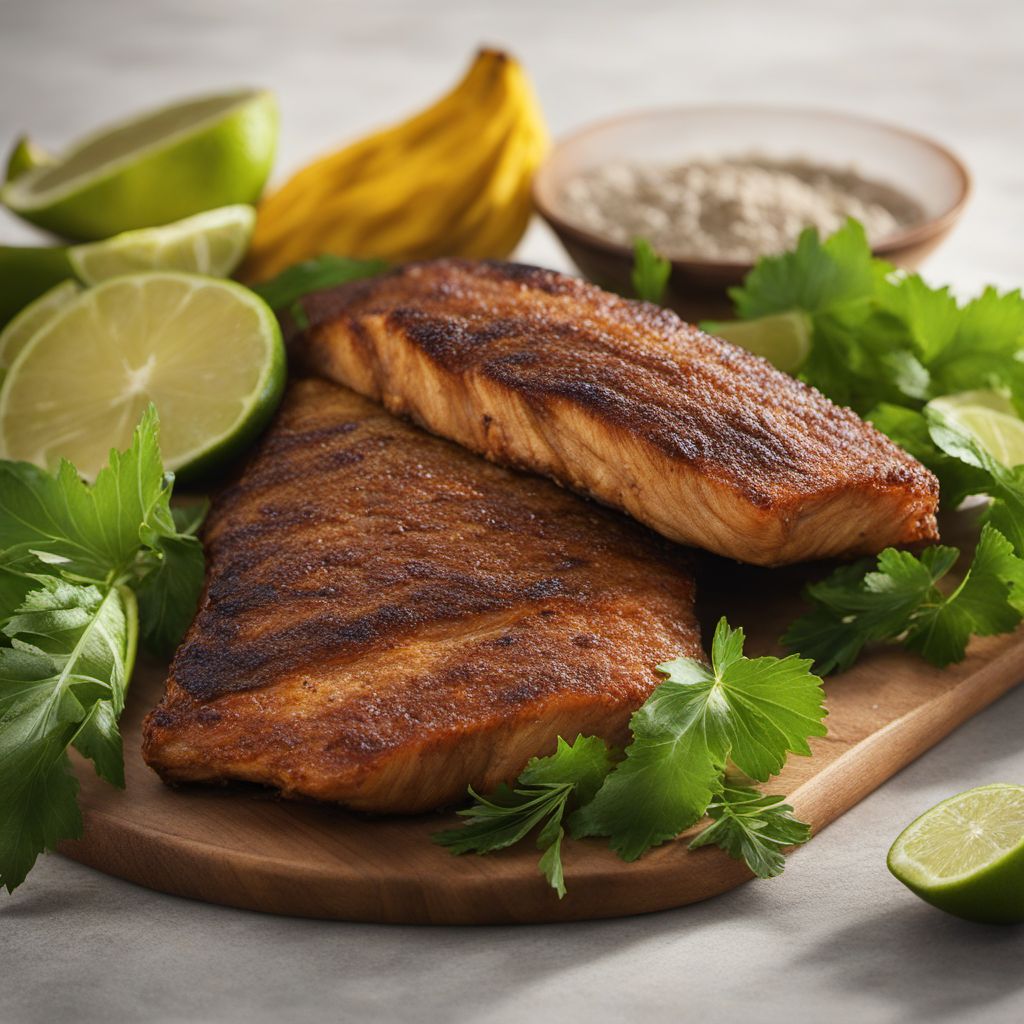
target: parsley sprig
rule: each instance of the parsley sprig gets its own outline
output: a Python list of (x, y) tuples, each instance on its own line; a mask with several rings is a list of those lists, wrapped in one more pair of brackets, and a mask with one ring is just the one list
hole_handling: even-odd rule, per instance
[(634, 244), (634, 263), (631, 273), (631, 283), (635, 294), (638, 299), (654, 303), (662, 303), (671, 272), (671, 262), (658, 254), (649, 241), (639, 237)]
[(809, 755), (808, 737), (825, 735), (822, 687), (806, 659), (743, 656), (744, 633), (721, 620), (714, 633), (711, 666), (686, 657), (658, 666), (666, 677), (631, 719), (632, 742), (617, 760), (610, 755), (601, 739), (579, 736), (572, 746), (561, 740), (553, 757), (533, 760), (512, 789), (505, 787), (486, 799), (470, 791), (475, 804), (463, 813), (471, 822), (464, 828), (440, 833), (435, 840), (457, 853), (484, 853), (512, 845), (539, 827), (538, 846), (544, 851), (540, 867), (561, 897), (565, 893), (559, 849), (566, 825), (573, 837), (606, 836), (623, 860), (635, 860), (650, 848), (674, 837), (709, 813), (714, 820), (694, 845), (716, 844), (747, 863), (753, 872), (765, 878), (781, 870), (779, 847), (807, 841), (809, 829), (788, 815), (791, 809), (780, 800), (726, 782), (726, 766), (734, 764), (751, 779), (764, 782), (781, 770), (789, 753)]
[(990, 635), (1016, 629), (1024, 606), (1021, 585), (1024, 550), (1024, 467), (1004, 467), (974, 438), (944, 418), (929, 402), (946, 394), (997, 388), (1024, 413), (1024, 299), (1019, 291), (1000, 293), (991, 287), (971, 302), (959, 303), (947, 288), (931, 288), (917, 274), (906, 274), (873, 257), (861, 225), (853, 221), (823, 242), (812, 228), (803, 233), (793, 251), (760, 260), (741, 286), (730, 291), (738, 316), (748, 319), (801, 310), (811, 323), (813, 343), (798, 376), (840, 404), (851, 406), (932, 470), (939, 479), (943, 506), (956, 508), (966, 497), (983, 494), (992, 498), (974, 560), (959, 580), (949, 581), (960, 551), (938, 545), (916, 556), (890, 549), (873, 561), (843, 567), (805, 591), (813, 609), (790, 627), (782, 641), (791, 649), (812, 657), (820, 674), (850, 667), (867, 644), (897, 642), (939, 666), (962, 660), (971, 635)]
[(121, 740), (117, 725), (132, 669), (140, 623), (143, 639), (159, 654), (176, 644), (194, 612), (203, 580), (203, 552), (195, 533), (204, 509), (170, 510), (173, 476), (163, 472), (159, 449), (157, 415), (152, 405), (144, 414), (127, 452), (115, 452), (92, 485), (85, 484), (67, 461), (52, 475), (26, 463), (0, 462), (0, 884), (12, 890), (23, 881), (40, 852), (82, 832), (76, 798), (78, 786), (66, 752), (70, 746), (92, 761), (99, 775), (119, 787), (124, 783)]

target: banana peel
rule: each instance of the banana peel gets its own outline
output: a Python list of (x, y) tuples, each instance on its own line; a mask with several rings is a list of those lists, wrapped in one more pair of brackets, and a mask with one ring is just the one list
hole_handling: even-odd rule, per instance
[(481, 50), (456, 88), (421, 113), (312, 162), (261, 203), (251, 248), (241, 276), (250, 282), (261, 281), (300, 261), (326, 254), (400, 262), (438, 257), (505, 258), (515, 249), (527, 226), (532, 212), (530, 193), (533, 174), (546, 153), (549, 139), (543, 116), (523, 68), (514, 58), (498, 50)]

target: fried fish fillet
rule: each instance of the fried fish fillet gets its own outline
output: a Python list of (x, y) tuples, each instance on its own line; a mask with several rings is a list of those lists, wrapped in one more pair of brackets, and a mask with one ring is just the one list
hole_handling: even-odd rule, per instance
[(851, 556), (936, 538), (937, 481), (923, 466), (854, 414), (744, 350), (702, 332), (666, 310), (617, 297), (573, 277), (521, 265), (443, 260), (405, 266), (393, 273), (312, 295), (303, 303), (311, 328), (292, 340), (292, 351), (306, 366), (499, 463), (529, 469), (622, 510), (671, 539), (755, 564), (774, 565), (831, 556)]
[(277, 787), (283, 794), (335, 801), (372, 812), (416, 812), (461, 799), (468, 784), (485, 791), (516, 776), (530, 756), (552, 752), (558, 735), (597, 734), (617, 743), (626, 741), (628, 717), (659, 681), (654, 666), (678, 654), (703, 658), (693, 608), (694, 586), (682, 552), (622, 516), (568, 494), (547, 481), (498, 467), (394, 418), (359, 396), (324, 380), (295, 382), (275, 422), (237, 483), (216, 500), (205, 531), (209, 574), (198, 615), (173, 660), (164, 699), (146, 720), (143, 756), (168, 781), (245, 780)]

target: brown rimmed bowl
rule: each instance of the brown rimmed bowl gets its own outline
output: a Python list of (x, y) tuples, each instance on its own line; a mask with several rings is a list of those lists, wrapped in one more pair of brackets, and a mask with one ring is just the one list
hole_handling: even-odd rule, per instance
[[(960, 159), (940, 143), (906, 129), (852, 115), (823, 111), (750, 106), (674, 107), (622, 116), (590, 125), (559, 141), (536, 175), (533, 187), (535, 205), (584, 276), (600, 285), (629, 295), (632, 247), (593, 233), (563, 213), (562, 195), (566, 181), (583, 171), (608, 162), (679, 163), (694, 160), (757, 156), (777, 160), (801, 159), (828, 167), (853, 168), (863, 176), (891, 186), (913, 199), (924, 211), (921, 220), (878, 242), (872, 251), (901, 267), (914, 270), (947, 236), (962, 213), (971, 191), (970, 173)], [(730, 316), (727, 288), (741, 282), (752, 264), (711, 260), (674, 259), (666, 302), (689, 320)]]

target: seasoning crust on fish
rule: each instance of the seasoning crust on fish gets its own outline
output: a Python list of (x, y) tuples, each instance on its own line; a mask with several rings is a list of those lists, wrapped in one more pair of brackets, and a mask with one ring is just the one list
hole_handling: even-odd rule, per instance
[(532, 476), (501, 468), (398, 420), (356, 394), (325, 381), (303, 379), (292, 384), (280, 413), (239, 479), (215, 501), (205, 531), (209, 575), (200, 609), (172, 663), (165, 696), (144, 725), (144, 758), (169, 782), (243, 780), (276, 787), (285, 795), (336, 801), (371, 812), (417, 812), (460, 800), (470, 783), (482, 792), (515, 778), (531, 756), (552, 753), (557, 735), (597, 734), (619, 745), (628, 739), (628, 718), (660, 681), (654, 666), (678, 655), (703, 658), (693, 607), (694, 585), (682, 552), (627, 519)]
[(753, 564), (774, 565), (834, 556), (856, 556), (936, 538), (937, 481), (920, 463), (850, 411), (742, 349), (705, 333), (652, 304), (628, 301), (564, 274), (514, 264), (440, 260), (401, 267), (392, 273), (314, 294), (303, 301), (310, 328), (290, 341), (293, 355), (312, 371), (338, 381), (493, 461), (534, 471), (632, 515), (669, 538)]

